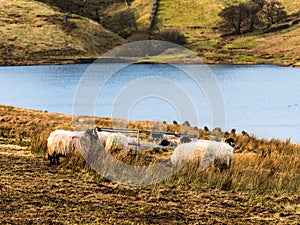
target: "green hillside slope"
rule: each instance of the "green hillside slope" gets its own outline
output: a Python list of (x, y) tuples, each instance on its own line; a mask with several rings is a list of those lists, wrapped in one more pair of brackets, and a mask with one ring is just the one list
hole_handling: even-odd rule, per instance
[[(79, 0), (70, 0), (66, 1), (56, 0), (0, 0), (0, 65), (54, 63), (72, 63), (95, 57), (120, 44), (136, 40), (141, 40), (149, 38), (147, 31), (151, 23), (151, 19), (155, 18), (155, 24), (153, 33), (161, 33), (167, 30), (175, 30), (185, 36), (187, 41), (185, 47), (191, 49), (207, 63), (271, 63), (287, 65), (300, 65), (300, 25), (296, 23), (290, 26), (295, 21), (300, 20), (300, 0), (279, 0), (284, 6), (289, 15), (295, 14), (286, 22), (288, 28), (273, 31), (268, 33), (258, 32), (223, 37), (217, 26), (221, 20), (218, 14), (223, 8), (232, 4), (237, 4), (248, 0), (146, 0), (89, 0), (85, 1)], [(66, 15), (69, 15), (68, 21), (64, 20)], [(274, 28), (283, 24), (275, 24)], [(157, 8), (153, 6), (158, 3)], [(152, 38), (160, 37), (156, 35)]]
[(217, 16), (218, 12), (222, 9), (223, 5), (219, 1), (203, 0), (199, 1), (193, 0), (188, 0), (184, 1), (180, 0), (161, 0), (160, 3), (158, 16), (161, 22), (164, 27), (196, 27), (203, 26), (208, 27), (215, 26), (219, 19)]
[[(218, 24), (221, 20), (218, 14), (224, 7), (241, 2), (245, 2), (247, 0), (239, 0), (235, 1), (227, 0), (183, 0), (159, 0), (159, 4), (157, 14), (157, 26), (160, 32), (166, 29), (173, 29), (179, 31), (187, 37), (187, 42), (186, 47), (191, 49), (199, 55), (205, 62), (214, 63), (272, 63), (286, 65), (299, 65), (300, 57), (300, 30), (299, 25), (295, 25), (283, 30), (266, 34), (258, 33), (250, 33), (237, 36), (223, 37), (217, 28)], [(300, 1), (294, 0), (279, 0), (284, 6), (289, 15), (299, 12), (300, 7)], [(139, 12), (140, 8), (151, 10), (154, 2), (148, 1), (147, 7), (145, 1), (139, 0), (135, 0), (135, 4), (132, 5), (133, 10)], [(142, 20), (144, 24), (148, 25), (150, 20), (150, 13), (141, 15), (137, 12), (138, 20)], [(291, 19), (290, 23), (294, 20), (300, 19), (299, 14)]]
[(81, 59), (91, 58), (96, 57), (105, 52), (111, 48), (124, 42), (120, 37), (105, 29), (100, 25), (94, 21), (70, 13), (67, 21), (65, 17), (66, 14), (55, 10), (46, 4), (31, 0), (0, 0), (0, 53), (1, 57), (0, 61), (0, 65), (9, 65), (51, 63), (60, 63), (75, 62)]
[[(212, 27), (217, 26), (218, 22), (220, 22), (220, 18), (218, 17), (218, 13), (226, 6), (234, 4), (238, 4), (240, 2), (245, 2), (248, 0), (200, 0), (159, 0), (159, 11), (158, 16), (161, 22), (163, 27), (200, 27), (198, 26), (207, 27)], [(294, 0), (279, 0), (285, 7), (287, 12), (290, 14), (298, 12), (300, 8), (300, 1)]]
[(135, 0), (132, 4), (130, 8), (135, 14), (138, 27), (140, 30), (149, 28), (150, 24), (151, 10), (152, 12), (153, 5), (155, 2), (155, 0), (146, 0), (148, 1), (140, 0)]

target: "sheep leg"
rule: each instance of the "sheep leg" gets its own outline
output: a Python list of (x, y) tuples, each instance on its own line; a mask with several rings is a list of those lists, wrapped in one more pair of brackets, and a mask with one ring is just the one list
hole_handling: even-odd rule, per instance
[(59, 165), (59, 155), (56, 155), (55, 160), (56, 158), (56, 165)]
[(55, 163), (55, 159), (52, 155), (51, 157), (48, 153), (48, 160), (50, 161), (50, 165), (54, 165)]
[(221, 164), (219, 168), (220, 168), (220, 172), (222, 173), (228, 170), (228, 166), (225, 164)]
[(227, 170), (228, 170), (229, 167), (228, 167), (226, 163), (222, 163), (216, 160), (215, 160), (214, 164), (215, 168), (220, 169), (218, 170), (222, 173)]
[(229, 159), (228, 168), (229, 169), (230, 169), (232, 161), (232, 159)]

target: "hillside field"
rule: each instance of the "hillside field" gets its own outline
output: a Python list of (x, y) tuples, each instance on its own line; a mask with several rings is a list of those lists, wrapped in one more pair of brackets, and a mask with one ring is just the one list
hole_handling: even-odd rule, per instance
[[(72, 117), (67, 115), (24, 109), (0, 105), (0, 223), (5, 224), (136, 224), (288, 224), (299, 224), (300, 220), (300, 181), (299, 176), (300, 146), (292, 144), (288, 141), (270, 140), (263, 140), (247, 134), (223, 134), (233, 136), (237, 142), (232, 166), (228, 172), (221, 173), (213, 167), (201, 172), (188, 168), (181, 171), (161, 183), (140, 187), (128, 186), (111, 182), (104, 178), (82, 163), (82, 159), (71, 157), (63, 160), (61, 166), (50, 166), (48, 161), (44, 156), (46, 140), (50, 131), (57, 129), (71, 129)], [(131, 121), (129, 125), (131, 129), (146, 129), (150, 123), (146, 121), (136, 122)], [(97, 125), (102, 127), (111, 125), (111, 120), (107, 118), (96, 118)], [(211, 137), (214, 133), (198, 129), (199, 137), (204, 138)], [(170, 124), (167, 131), (175, 131), (180, 129), (179, 125)], [(157, 150), (153, 156), (158, 156), (162, 153)]]
[(105, 29), (99, 24), (87, 18), (79, 16), (75, 14), (70, 14), (66, 23), (65, 18), (66, 13), (57, 10), (44, 3), (31, 0), (13, 0), (9, 1), (1, 0), (0, 17), (0, 53), (1, 57), (0, 61), (0, 65), (17, 65), (40, 64), (56, 64), (80, 62), (91, 58), (95, 58), (113, 47), (124, 43), (123, 39), (111, 32)]

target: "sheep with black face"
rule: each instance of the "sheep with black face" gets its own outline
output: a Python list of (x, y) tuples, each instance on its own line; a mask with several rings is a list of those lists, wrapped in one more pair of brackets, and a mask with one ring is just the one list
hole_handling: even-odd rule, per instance
[(233, 155), (233, 148), (228, 142), (234, 145), (234, 140), (229, 139), (225, 142), (221, 142), (205, 140), (198, 140), (194, 142), (184, 143), (179, 145), (175, 148), (173, 153), (168, 160), (168, 164), (174, 166), (178, 166), (182, 167), (185, 164), (189, 162), (197, 165), (200, 170), (204, 170), (213, 164), (218, 167), (222, 171), (230, 168), (231, 163)]
[(58, 165), (59, 163), (59, 159), (60, 157), (64, 157), (70, 154), (71, 154), (74, 149), (74, 143), (75, 137), (82, 135), (81, 133), (72, 131), (64, 130), (56, 130), (52, 132), (51, 132), (47, 140), (47, 150), (48, 158), (50, 161), (50, 165), (54, 164)]

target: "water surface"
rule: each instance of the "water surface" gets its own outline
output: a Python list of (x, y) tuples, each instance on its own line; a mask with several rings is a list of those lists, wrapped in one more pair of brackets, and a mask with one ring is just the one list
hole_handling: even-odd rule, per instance
[[(298, 89), (300, 85), (300, 69), (267, 65), (236, 66), (222, 65), (215, 65), (209, 67), (221, 90), (225, 108), (225, 129), (230, 130), (235, 127), (238, 132), (244, 130), (259, 137), (264, 137), (269, 139), (273, 137), (283, 139), (291, 138), (293, 142), (300, 143), (300, 93)], [(126, 66), (109, 78), (101, 92), (97, 93), (94, 112), (97, 116), (115, 116), (114, 108), (125, 109), (125, 119), (136, 120), (147, 120), (166, 121), (171, 124), (174, 119), (180, 123), (186, 120), (193, 122), (190, 117), (183, 117), (181, 112), (187, 111), (185, 104), (177, 105), (165, 98), (161, 98), (161, 92), (165, 86), (166, 93), (162, 94), (167, 97), (168, 85), (161, 81), (167, 81), (178, 86), (178, 90), (182, 90), (184, 100), (191, 100), (198, 114), (199, 121), (195, 125), (200, 127), (207, 126), (213, 129), (214, 121), (211, 107), (219, 107), (215, 105), (211, 105), (204, 90), (200, 88), (195, 83), (186, 73), (171, 65), (138, 64)], [(73, 114), (75, 97), (82, 78), (90, 65), (86, 64), (77, 64), (73, 65), (31, 66), (5, 67), (0, 67), (0, 104), (12, 105), (19, 107), (42, 110), (67, 114)], [(134, 95), (142, 97), (129, 107), (127, 99), (118, 102), (118, 107), (113, 106), (123, 92), (135, 82), (144, 80), (149, 83), (144, 84), (140, 83)], [(94, 77), (89, 77), (86, 94), (84, 102), (89, 103), (92, 87), (96, 84), (95, 80), (105, 71), (104, 64), (95, 69)], [(158, 96), (143, 96), (143, 84), (152, 87), (157, 87)], [(200, 73), (204, 74), (208, 68), (204, 68)], [(159, 79), (159, 84), (154, 82)]]

